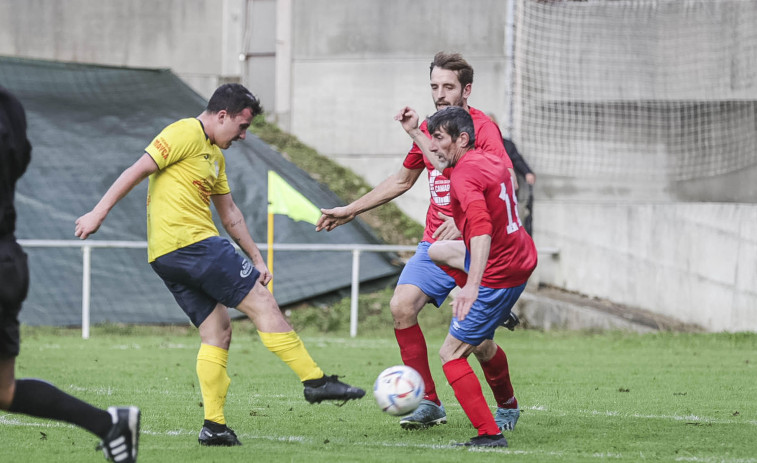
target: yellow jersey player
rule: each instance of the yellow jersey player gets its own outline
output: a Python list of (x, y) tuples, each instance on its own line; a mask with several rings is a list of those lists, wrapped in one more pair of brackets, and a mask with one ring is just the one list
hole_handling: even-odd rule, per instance
[[(273, 296), (266, 287), (272, 275), (250, 234), (243, 216), (232, 197), (227, 180), (223, 153), (235, 140), (243, 140), (253, 117), (262, 112), (256, 97), (240, 84), (225, 84), (217, 89), (200, 116), (180, 120), (166, 127), (148, 146), (144, 155), (120, 175), (92, 211), (77, 219), (75, 235), (83, 239), (96, 232), (111, 209), (136, 185), (149, 176), (147, 207), (148, 259), (153, 269), (162, 279), (190, 320), (198, 329), (201, 340), (196, 367), (203, 399), (205, 420), (198, 439), (201, 445), (222, 446), (242, 445), (235, 434), (225, 423), (224, 405), (230, 381), (226, 369), (232, 329), (227, 307), (236, 307), (254, 322), (263, 344), (289, 366), (303, 383), (307, 402), (357, 399), (364, 396), (364, 390), (342, 383), (336, 375), (327, 376), (311, 358), (304, 345), (283, 316)], [(230, 242), (220, 237), (213, 223), (210, 207), (212, 201), (226, 231), (251, 261), (238, 254)]]

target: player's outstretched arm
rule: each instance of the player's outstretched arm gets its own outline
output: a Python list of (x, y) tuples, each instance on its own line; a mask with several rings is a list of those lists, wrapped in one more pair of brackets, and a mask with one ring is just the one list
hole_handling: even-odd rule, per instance
[(235, 203), (230, 193), (226, 194), (212, 195), (211, 198), (225, 230), (234, 241), (250, 259), (254, 267), (260, 272), (261, 276), (259, 280), (261, 284), (266, 285), (271, 281), (272, 275), (267, 266), (265, 261), (256, 244), (252, 238), (241, 211)]
[(400, 122), (403, 128), (422, 152), (426, 158), (439, 172), (443, 172), (447, 164), (439, 160), (438, 156), (432, 153), (430, 149), (431, 141), (419, 128), (419, 117), (416, 111), (412, 108), (405, 106), (395, 115), (394, 119)]
[(322, 214), (316, 225), (316, 231), (324, 230), (329, 231), (354, 219), (357, 215), (390, 201), (406, 192), (415, 184), (423, 169), (408, 169), (402, 166), (399, 171), (386, 179), (369, 192), (348, 205), (329, 209), (321, 209)]
[(158, 170), (157, 165), (150, 155), (146, 153), (131, 166), (126, 169), (122, 173), (111, 186), (95, 207), (89, 212), (78, 218), (75, 222), (75, 236), (85, 239), (96, 232), (99, 228), (109, 212), (115, 205), (119, 201), (135, 186), (151, 174)]

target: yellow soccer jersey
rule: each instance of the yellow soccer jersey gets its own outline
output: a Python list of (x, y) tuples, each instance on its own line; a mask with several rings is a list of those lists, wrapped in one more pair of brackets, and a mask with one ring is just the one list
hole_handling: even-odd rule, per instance
[(210, 206), (211, 195), (230, 193), (225, 170), (225, 159), (220, 148), (210, 143), (199, 120), (192, 117), (177, 121), (165, 128), (150, 144), (145, 150), (157, 164), (158, 171), (150, 175), (147, 200), (147, 234), (149, 263), (167, 253), (219, 234), (213, 222)]

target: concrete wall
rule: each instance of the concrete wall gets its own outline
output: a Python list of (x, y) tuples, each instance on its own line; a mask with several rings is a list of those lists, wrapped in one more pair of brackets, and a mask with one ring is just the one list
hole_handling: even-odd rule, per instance
[[(476, 70), (470, 105), (495, 114), (504, 123), (509, 104), (505, 86), (507, 64), (505, 30), (507, 1), (499, 0), (58, 0), (7, 0), (0, 2), (0, 55), (123, 66), (170, 68), (206, 98), (220, 82), (241, 80), (257, 93), (272, 116), (301, 139), (377, 184), (398, 169), (411, 143), (392, 117), (401, 106), (411, 104), (422, 116), (433, 111), (428, 84), (428, 64), (438, 50), (460, 51)], [(560, 247), (560, 259), (542, 258), (538, 278), (542, 282), (668, 315), (715, 330), (757, 330), (756, 206), (737, 204), (652, 203), (667, 191), (652, 191), (642, 198), (629, 193), (634, 187), (613, 179), (540, 176), (534, 224), (536, 245)], [(755, 196), (754, 169), (678, 186), (686, 199), (699, 199), (703, 189), (722, 198)], [(422, 223), (429, 197), (422, 181), (397, 201), (399, 206)], [(539, 161), (524, 142), (524, 156), (531, 157), (539, 175)], [(753, 76), (738, 88), (752, 88)], [(616, 202), (596, 202), (609, 194)]]
[[(398, 169), (411, 143), (392, 117), (400, 107), (409, 103), (423, 115), (433, 111), (428, 84), (428, 66), (434, 54), (439, 50), (460, 51), (477, 70), (470, 104), (502, 116), (506, 108), (504, 80), (504, 31), (506, 2), (499, 0), (476, 0), (474, 9), (466, 0), (210, 0), (6, 0), (0, 3), (0, 55), (122, 66), (171, 69), (201, 95), (208, 98), (219, 83), (239, 80), (249, 86), (260, 98), (268, 113), (281, 125), (315, 148), (361, 174), (374, 185)], [(397, 205), (421, 222), (426, 210), (428, 189), (420, 183), (410, 192), (399, 199)]]
[[(434, 111), (429, 85), (429, 65), (435, 53), (442, 50), (461, 52), (475, 69), (473, 90), (469, 104), (503, 115), (506, 107), (504, 81), (505, 2), (501, 0), (476, 0), (474, 9), (470, 2), (457, 0), (425, 0), (409, 2), (405, 0), (294, 0), (292, 14), (292, 106), (291, 131), (308, 144), (364, 176), (369, 183), (377, 184), (398, 170), (412, 143), (393, 117), (402, 106), (411, 105), (423, 116)], [(428, 188), (418, 181), (415, 188), (397, 200), (397, 205), (422, 223), (428, 203)]]
[(540, 281), (591, 296), (645, 309), (714, 331), (757, 331), (757, 204), (700, 203), (634, 204), (548, 201), (538, 203), (535, 209), (535, 240), (537, 244), (555, 246), (560, 249), (559, 259), (543, 258), (538, 267)]
[(0, 3), (0, 54), (19, 57), (143, 68), (170, 68), (201, 95), (208, 97), (221, 81), (228, 79), (239, 81), (243, 71), (239, 56), (243, 48), (246, 2), (242, 0), (65, 0), (5, 0)]

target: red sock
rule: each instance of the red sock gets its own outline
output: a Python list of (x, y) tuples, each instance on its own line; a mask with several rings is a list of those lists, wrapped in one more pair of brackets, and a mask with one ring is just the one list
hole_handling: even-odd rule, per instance
[(497, 346), (497, 351), (493, 357), (488, 362), (480, 363), (486, 379), (492, 391), (498, 407), (505, 408), (514, 409), (518, 408), (518, 403), (514, 396), (514, 391), (510, 379), (507, 357), (501, 347)]
[(483, 395), (479, 381), (465, 357), (447, 362), (443, 365), (443, 369), (448, 380), (454, 391), (456, 397), (472, 424), (478, 431), (478, 435), (496, 435), (501, 433), (496, 423)]
[(419, 325), (416, 324), (408, 328), (399, 330), (395, 328), (395, 335), (399, 346), (402, 359), (405, 365), (409, 366), (418, 371), (424, 381), (425, 389), (425, 393), (424, 398), (441, 406), (441, 403), (435, 390), (435, 384), (431, 375), (425, 338)]

